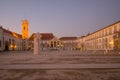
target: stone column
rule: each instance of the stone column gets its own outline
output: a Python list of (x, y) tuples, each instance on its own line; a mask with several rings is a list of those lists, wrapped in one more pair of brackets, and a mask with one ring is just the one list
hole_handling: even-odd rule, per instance
[(40, 37), (39, 33), (36, 33), (34, 37), (34, 54), (36, 55), (40, 53)]

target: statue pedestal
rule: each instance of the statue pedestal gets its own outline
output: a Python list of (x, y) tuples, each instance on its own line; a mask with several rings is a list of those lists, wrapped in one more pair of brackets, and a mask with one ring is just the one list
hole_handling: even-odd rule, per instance
[(34, 37), (34, 54), (37, 55), (40, 53), (40, 37), (39, 33), (36, 33)]

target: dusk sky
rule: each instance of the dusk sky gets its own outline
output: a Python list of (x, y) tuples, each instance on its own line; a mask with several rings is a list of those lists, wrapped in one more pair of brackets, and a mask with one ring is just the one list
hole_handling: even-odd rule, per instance
[(44, 33), (53, 33), (56, 37), (69, 36), (75, 36), (79, 37), (95, 31), (107, 26), (120, 20), (120, 0), (0, 0), (0, 25), (1, 25), (5, 28), (10, 30), (21, 34), (22, 27), (21, 26), (22, 20), (27, 19), (29, 22), (29, 32), (30, 32), (29, 36), (33, 33), (37, 32)]

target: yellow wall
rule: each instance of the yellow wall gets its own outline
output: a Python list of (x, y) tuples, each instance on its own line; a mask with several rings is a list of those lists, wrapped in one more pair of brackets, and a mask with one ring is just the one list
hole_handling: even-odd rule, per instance
[(22, 39), (28, 39), (29, 35), (29, 33), (28, 28), (29, 24), (27, 20), (22, 20)]

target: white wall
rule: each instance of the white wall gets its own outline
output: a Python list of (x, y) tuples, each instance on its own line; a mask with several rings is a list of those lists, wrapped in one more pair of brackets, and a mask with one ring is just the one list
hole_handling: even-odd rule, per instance
[(0, 40), (1, 42), (0, 51), (4, 50), (3, 49), (3, 32), (1, 26), (0, 28)]

